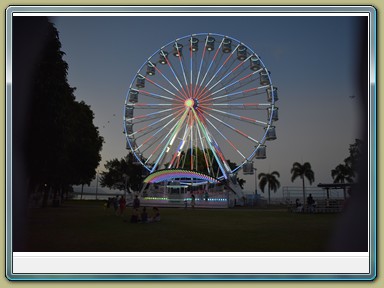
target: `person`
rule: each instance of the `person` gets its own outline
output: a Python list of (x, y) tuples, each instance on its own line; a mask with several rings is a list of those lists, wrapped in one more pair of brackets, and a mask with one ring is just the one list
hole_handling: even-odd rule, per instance
[(120, 216), (124, 214), (123, 213), (126, 207), (126, 201), (124, 196), (121, 196), (119, 202), (119, 214)]
[(116, 216), (118, 213), (118, 203), (119, 205), (117, 196), (113, 198), (113, 205)]
[(145, 208), (144, 206), (141, 214), (141, 222), (143, 223), (147, 223), (148, 221), (148, 215), (146, 210), (146, 206)]
[(129, 222), (133, 223), (137, 223), (139, 220), (139, 212), (137, 208), (134, 208), (131, 216), (131, 221)]
[(313, 206), (315, 201), (314, 200), (312, 196), (312, 194), (308, 194), (310, 195), (307, 198), (307, 202), (308, 208), (310, 213), (313, 213), (314, 211), (314, 206)]
[(133, 208), (137, 208), (137, 210), (140, 206), (140, 201), (137, 195), (136, 195), (134, 200), (133, 203)]
[(302, 212), (303, 208), (302, 204), (301, 204), (299, 199), (297, 197), (296, 202), (296, 212)]
[(205, 191), (204, 196), (205, 201), (208, 201), (209, 196), (208, 191)]
[(149, 220), (149, 222), (159, 222), (161, 218), (160, 217), (160, 212), (158, 208), (157, 207), (153, 207), (152, 212), (152, 216)]
[(191, 194), (191, 207), (194, 208), (195, 204), (195, 198), (194, 194)]

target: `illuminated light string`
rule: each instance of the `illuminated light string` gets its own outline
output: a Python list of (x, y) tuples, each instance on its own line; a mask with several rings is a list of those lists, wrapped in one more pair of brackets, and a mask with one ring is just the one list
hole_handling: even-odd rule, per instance
[[(174, 200), (174, 201), (178, 200), (185, 201), (190, 201), (193, 199), (189, 197), (181, 199), (174, 199), (166, 197), (145, 197), (142, 199), (147, 200), (164, 201), (170, 201)], [(208, 198), (207, 200), (203, 199), (205, 200), (199, 199), (195, 199), (196, 202), (202, 201), (207, 202), (226, 202), (229, 200), (225, 198)]]
[(220, 181), (208, 175), (194, 171), (179, 169), (167, 169), (163, 170), (160, 170), (153, 173), (148, 176), (144, 179), (144, 183), (157, 183), (180, 178), (190, 178), (208, 181), (210, 183), (218, 184)]

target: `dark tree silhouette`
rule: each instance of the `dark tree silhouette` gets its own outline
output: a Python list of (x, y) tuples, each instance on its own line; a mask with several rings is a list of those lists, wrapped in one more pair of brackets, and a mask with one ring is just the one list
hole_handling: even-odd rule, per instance
[[(341, 164), (335, 167), (336, 168), (331, 171), (331, 175), (334, 181), (334, 183), (352, 183), (353, 181), (354, 172), (353, 172), (352, 168), (347, 165)], [(346, 189), (344, 186), (343, 190), (344, 194), (344, 199), (346, 199)]]
[(258, 176), (259, 180), (259, 186), (262, 192), (264, 193), (264, 190), (267, 185), (268, 187), (268, 204), (270, 204), (270, 192), (272, 189), (275, 193), (280, 186), (280, 183), (277, 178), (281, 177), (280, 176), (280, 174), (276, 171), (271, 172), (273, 173), (260, 173)]
[[(23, 158), (28, 180), (29, 193), (44, 191), (43, 206), (47, 205), (48, 194), (52, 192), (55, 197), (61, 196), (72, 184), (87, 183), (94, 177), (96, 168), (100, 160), (100, 152), (103, 140), (93, 122), (93, 114), (89, 107), (83, 103), (76, 102), (74, 94), (75, 88), (70, 87), (67, 80), (68, 65), (63, 59), (64, 52), (62, 52), (58, 32), (54, 26), (47, 17), (26, 17), (13, 17), (13, 60), (15, 64), (13, 68), (13, 99), (18, 105), (13, 107), (13, 119), (19, 118), (21, 106), (25, 111), (24, 127), (19, 127), (15, 135), (24, 135)], [(18, 142), (17, 138), (13, 137), (13, 142)]]
[(303, 199), (304, 207), (306, 204), (305, 183), (305, 178), (307, 178), (311, 186), (315, 179), (314, 177), (314, 173), (309, 162), (304, 162), (306, 163), (302, 164), (295, 162), (291, 170), (292, 177), (291, 178), (292, 183), (298, 177), (302, 179), (303, 195)]
[(111, 189), (126, 190), (130, 189), (136, 191), (140, 190), (145, 173), (144, 168), (140, 165), (134, 163), (133, 159), (134, 155), (130, 153), (123, 158), (119, 160), (115, 158), (115, 159), (108, 161), (105, 165), (105, 169), (108, 171), (101, 172), (100, 183), (101, 187), (107, 187)]
[(360, 161), (361, 155), (361, 151), (364, 144), (362, 140), (358, 139), (355, 139), (355, 143), (351, 144), (350, 143), (349, 152), (349, 156), (345, 159), (344, 160), (345, 165), (349, 167), (352, 171), (352, 177), (354, 178), (358, 178), (358, 165)]

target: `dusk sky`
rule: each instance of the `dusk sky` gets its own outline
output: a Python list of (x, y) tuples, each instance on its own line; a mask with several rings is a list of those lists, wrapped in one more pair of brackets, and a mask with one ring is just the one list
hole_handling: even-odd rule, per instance
[[(57, 16), (52, 19), (59, 33), (64, 59), (69, 65), (68, 81), (71, 86), (76, 87), (75, 96), (78, 101), (83, 101), (90, 105), (95, 115), (94, 124), (99, 127), (100, 134), (105, 138), (99, 171), (103, 171), (106, 161), (116, 158), (120, 159), (126, 155), (123, 121), (124, 103), (129, 86), (137, 71), (150, 55), (167, 43), (177, 38), (194, 33), (212, 32), (227, 35), (244, 42), (256, 52), (270, 71), (273, 83), (279, 90), (279, 100), (275, 103), (279, 110), (279, 119), (276, 123), (277, 140), (267, 143), (267, 159), (255, 161), (254, 166), (258, 169), (258, 173), (276, 171), (280, 173), (281, 186), (301, 186), (299, 178), (292, 184), (290, 171), (294, 162), (310, 162), (315, 175), (314, 185), (332, 182), (331, 171), (348, 156), (348, 148), (359, 136), (359, 124), (362, 120), (358, 112), (358, 89), (356, 83), (356, 33), (355, 18), (350, 16), (294, 16), (192, 17), (142, 17), (134, 16), (111, 17)], [(238, 175), (246, 180), (245, 191), (254, 192), (254, 176), (243, 176), (241, 171)], [(225, 155), (227, 159), (233, 159), (234, 155)]]

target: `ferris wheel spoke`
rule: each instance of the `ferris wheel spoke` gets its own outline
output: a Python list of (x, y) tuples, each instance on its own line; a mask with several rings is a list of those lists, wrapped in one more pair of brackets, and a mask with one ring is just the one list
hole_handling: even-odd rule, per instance
[[(180, 118), (175, 128), (171, 134), (167, 142), (159, 156), (156, 160), (154, 165), (152, 169), (152, 173), (154, 171), (164, 158), (164, 155), (169, 152), (169, 151), (173, 145), (174, 142), (188, 113), (188, 109), (185, 109), (185, 110), (183, 114)], [(172, 131), (171, 129), (170, 132)]]
[[(158, 94), (144, 90), (138, 90), (140, 94), (141, 93), (151, 97), (158, 99), (160, 99), (158, 98), (168, 100), (170, 101), (174, 101), (175, 99), (170, 97)], [(180, 98), (176, 95), (175, 96), (176, 98)], [(180, 100), (183, 101), (183, 99)]]
[[(164, 125), (161, 125), (160, 128), (158, 127), (156, 127), (156, 129), (153, 129), (156, 130), (156, 131), (153, 135), (145, 140), (142, 144), (146, 144), (153, 136), (157, 136), (159, 134), (158, 138), (162, 137), (164, 134), (160, 134), (160, 132), (161, 132), (167, 128), (167, 126), (168, 126), (178, 118), (176, 117), (179, 117), (181, 113), (178, 113), (178, 114)], [(171, 128), (171, 129), (172, 130), (174, 127)]]
[[(245, 63), (251, 58), (251, 55), (246, 58), (246, 59), (241, 62), (229, 72), (216, 82), (214, 86), (218, 85), (220, 83), (233, 73), (236, 71)], [(211, 90), (207, 89), (206, 92), (201, 95), (200, 94), (200, 99), (202, 100), (208, 97), (206, 94), (206, 93)], [(212, 90), (212, 87), (211, 88)]]
[(203, 105), (200, 106), (205, 107), (216, 107), (220, 109), (239, 110), (264, 110), (270, 107), (271, 107), (271, 103), (230, 103), (226, 102), (228, 103), (207, 103)]
[(239, 151), (241, 150), (238, 150), (235, 144), (231, 141), (216, 127), (209, 119), (205, 118), (206, 121), (221, 135), (225, 141), (227, 141), (230, 146), (244, 159), (246, 159), (246, 157)]
[[(180, 143), (178, 147), (175, 151), (173, 156), (168, 166), (168, 168), (172, 168), (174, 162), (178, 156), (180, 156), (181, 151), (186, 143), (186, 142), (188, 135), (190, 127), (188, 122), (190, 121), (188, 120), (184, 123), (186, 123), (183, 136), (180, 141)], [(190, 115), (188, 115), (188, 118), (190, 118)]]
[(188, 87), (189, 86), (188, 83), (185, 72), (185, 70), (183, 62), (183, 58), (179, 52), (178, 58), (179, 58), (180, 65), (184, 79), (185, 83), (185, 89), (187, 93), (186, 93), (189, 99), (191, 97)]
[(175, 109), (177, 109), (183, 107), (183, 104), (167, 103), (136, 103), (135, 105), (135, 109), (156, 109), (168, 107), (172, 107)]
[(209, 113), (206, 113), (206, 115), (207, 115), (224, 125), (237, 133), (242, 136), (248, 139), (257, 144), (260, 144), (260, 142), (255, 139), (242, 131), (225, 122), (213, 115)]
[[(172, 86), (179, 94), (184, 96), (184, 98), (187, 98), (187, 95), (186, 97), (185, 92), (180, 91), (164, 74), (160, 69), (155, 66), (154, 65), (155, 70)], [(184, 99), (179, 96), (175, 95), (175, 97), (182, 101), (184, 101)]]
[(206, 50), (207, 52), (207, 47), (208, 37), (206, 37), (206, 38), (203, 50), (202, 55), (200, 62), (198, 73), (197, 72), (196, 84), (194, 88), (193, 95), (196, 95), (197, 93), (196, 88), (198, 88), (198, 84), (200, 77), (201, 72), (202, 70), (202, 66), (205, 58)]
[[(210, 102), (208, 101), (204, 102), (204, 105), (213, 105), (226, 104), (226, 103), (230, 104), (234, 101), (240, 101), (238, 100), (248, 99), (256, 97), (262, 97), (259, 95), (266, 95), (266, 92), (261, 91), (261, 92), (258, 91), (260, 88), (251, 93), (251, 91), (250, 92), (241, 94), (233, 95), (229, 98), (224, 97), (213, 100)], [(271, 103), (266, 104), (264, 103), (256, 103), (254, 104), (259, 104), (262, 106), (272, 105), (271, 104)]]
[[(147, 114), (145, 114), (137, 116), (130, 118), (126, 118), (126, 122), (131, 123), (141, 123), (147, 121), (148, 121), (161, 114), (166, 113), (167, 113), (176, 109), (180, 109), (178, 107), (174, 107), (172, 108), (161, 110)], [(137, 120), (139, 121), (136, 121)]]
[(268, 123), (263, 121), (261, 121), (251, 118), (236, 114), (220, 110), (206, 107), (205, 109), (207, 109), (215, 113), (216, 113), (241, 121), (246, 122), (260, 126), (264, 127), (268, 125)]
[[(166, 134), (158, 144), (155, 149), (151, 152), (150, 156), (148, 157), (146, 162), (148, 162), (156, 153), (162, 144), (169, 136), (176, 127), (178, 123), (177, 121)], [(161, 129), (154, 134), (156, 135), (162, 130), (169, 124), (172, 122), (169, 122)], [(164, 134), (158, 137), (161, 138)]]
[[(176, 114), (176, 116), (167, 123), (167, 126), (170, 122), (174, 122), (172, 121), (182, 113), (180, 111), (178, 114), (176, 112), (173, 113), (168, 115), (156, 121), (149, 124), (143, 128), (140, 129), (131, 134), (127, 134), (130, 136), (135, 136), (136, 134), (146, 130), (147, 129), (155, 126), (155, 129), (154, 129), (149, 132), (152, 132), (158, 128), (156, 125), (161, 125), (161, 127), (165, 128), (164, 124), (160, 122), (162, 122), (166, 120)], [(146, 134), (143, 134), (136, 138), (137, 139), (145, 135)], [(137, 124), (136, 121), (135, 123), (129, 124), (127, 125), (132, 125)]]
[(206, 164), (207, 172), (208, 175), (211, 175), (212, 164), (209, 164), (209, 156), (206, 155), (206, 149), (203, 140), (203, 138), (200, 131), (199, 125), (196, 125), (196, 130), (197, 130), (200, 142), (200, 144), (202, 148), (204, 159)]
[(226, 161), (223, 156), (216, 142), (213, 137), (209, 132), (205, 125), (204, 125), (200, 119), (200, 118), (194, 109), (192, 109), (193, 112), (196, 120), (200, 128), (207, 140), (208, 145), (212, 152), (215, 158), (224, 177), (227, 178), (228, 167), (226, 167)]
[(154, 81), (149, 78), (150, 77), (140, 76), (142, 77), (150, 83), (161, 89), (169, 94), (170, 94), (175, 97), (177, 98), (178, 97), (175, 93), (171, 91)]
[(168, 66), (176, 80), (182, 90), (182, 97), (183, 95), (186, 100), (188, 97), (188, 95), (180, 81), (178, 76), (172, 66), (172, 64), (168, 58), (164, 53), (165, 52), (161, 51)]
[[(210, 94), (210, 96), (212, 96), (226, 89), (227, 89), (232, 86), (240, 83), (243, 82), (242, 84), (243, 85), (236, 88), (239, 89), (246, 85), (251, 83), (255, 81), (252, 79), (248, 80), (248, 82), (244, 82), (244, 80), (246, 80), (253, 76), (253, 75), (257, 73), (262, 70), (258, 70), (260, 71), (255, 71), (246, 75), (239, 79), (229, 84), (228, 84), (220, 89), (215, 91)], [(210, 87), (213, 88), (214, 88), (214, 86)], [(215, 85), (216, 87), (216, 84)]]
[[(207, 83), (207, 84), (204, 86), (208, 88), (207, 89), (205, 90), (211, 91), (216, 85), (220, 83), (220, 80), (213, 85), (213, 86), (209, 88), (208, 87), (209, 85), (218, 74), (221, 70), (227, 63), (231, 58), (232, 56), (235, 52), (239, 46), (239, 43), (237, 46), (229, 55), (224, 61), (222, 65), (218, 68), (211, 78)], [(224, 37), (220, 45), (220, 47), (222, 43), (224, 39)], [(221, 61), (217, 62), (220, 63), (220, 62)], [(202, 94), (201, 96), (203, 96)]]
[(196, 93), (196, 94), (200, 94), (201, 93), (200, 88), (202, 87), (205, 80), (215, 60), (218, 54), (218, 52), (219, 52), (223, 42), (223, 39), (220, 43), (219, 47), (217, 48), (215, 53), (209, 65), (201, 82), (199, 85), (198, 89)]

